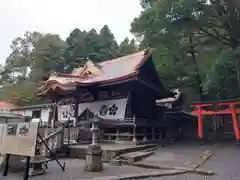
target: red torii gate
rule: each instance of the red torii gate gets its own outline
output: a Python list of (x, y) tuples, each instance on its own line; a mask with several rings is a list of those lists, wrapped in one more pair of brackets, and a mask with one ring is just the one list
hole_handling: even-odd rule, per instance
[[(237, 108), (236, 105), (240, 105), (240, 100), (228, 100), (224, 101), (208, 102), (193, 103), (191, 106), (191, 107), (196, 108), (190, 113), (198, 116), (198, 134), (199, 138), (203, 139), (203, 120), (202, 116), (205, 115), (232, 115), (233, 127), (235, 134), (235, 138), (236, 136), (237, 143), (240, 143), (240, 137), (239, 122), (237, 118), (237, 114), (240, 114), (240, 108)], [(206, 110), (202, 108), (206, 107), (213, 107), (215, 106), (220, 108), (216, 110)], [(221, 109), (221, 108), (225, 106), (227, 108)]]

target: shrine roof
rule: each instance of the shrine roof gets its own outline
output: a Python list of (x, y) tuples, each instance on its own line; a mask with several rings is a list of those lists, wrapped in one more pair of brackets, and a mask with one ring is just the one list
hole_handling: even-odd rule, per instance
[(74, 90), (77, 86), (84, 87), (97, 84), (113, 83), (121, 80), (125, 80), (133, 78), (137, 76), (140, 68), (144, 63), (151, 55), (150, 48), (142, 51), (129, 55), (106, 61), (98, 63), (94, 63), (90, 60), (86, 62), (86, 64), (82, 67), (75, 68), (71, 74), (54, 73), (50, 76), (48, 80), (44, 82), (38, 91), (38, 95), (43, 95), (48, 93), (49, 91), (59, 89), (66, 91), (69, 90)]
[(6, 109), (10, 109), (16, 107), (16, 106), (9, 102), (5, 101), (0, 101), (0, 108), (1, 110)]

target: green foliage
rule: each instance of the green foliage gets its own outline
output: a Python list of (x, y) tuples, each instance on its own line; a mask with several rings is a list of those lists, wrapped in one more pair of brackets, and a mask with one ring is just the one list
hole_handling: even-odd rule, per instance
[(139, 46), (144, 47), (150, 45), (155, 48), (154, 56), (156, 65), (160, 75), (165, 83), (170, 87), (179, 87), (189, 98), (187, 102), (194, 100), (215, 99), (225, 99), (235, 97), (239, 97), (240, 82), (239, 63), (239, 58), (237, 50), (239, 45), (240, 25), (240, 7), (238, 1), (216, 0), (212, 0), (208, 1), (204, 0), (173, 0), (169, 1), (155, 0), (141, 0), (141, 4), (144, 10), (131, 24), (131, 30), (137, 37), (141, 37), (143, 40)]
[(115, 39), (113, 34), (111, 32), (108, 26), (106, 24), (100, 31), (101, 42), (102, 42), (101, 46), (101, 50), (100, 51), (103, 55), (102, 61), (103, 60), (113, 59), (116, 58), (118, 55), (118, 45)]
[(119, 48), (119, 56), (123, 56), (126, 55), (131, 54), (138, 51), (138, 46), (136, 44), (134, 39), (133, 38), (130, 42), (128, 38), (126, 38), (120, 43)]
[[(225, 49), (220, 53), (216, 59), (215, 63), (212, 66), (207, 75), (206, 80), (204, 86), (208, 95), (209, 99), (229, 99), (238, 98), (239, 96), (239, 92), (238, 79), (236, 75), (237, 70), (236, 69), (236, 62), (239, 58), (239, 52), (232, 53), (231, 49)], [(235, 50), (238, 51), (240, 50)]]
[(38, 82), (42, 79), (43, 75), (47, 74), (53, 71), (56, 72), (63, 72), (65, 67), (65, 61), (63, 57), (66, 47), (67, 47), (65, 42), (57, 35), (49, 34), (48, 34), (41, 37), (34, 46), (34, 48), (30, 56), (31, 61), (30, 62), (31, 71), (30, 75), (30, 79)]
[(67, 72), (71, 72), (73, 68), (83, 64), (86, 60), (87, 59), (91, 59), (92, 61), (99, 62), (106, 60), (112, 59), (118, 57), (118, 45), (115, 39), (108, 26), (105, 25), (100, 31), (100, 33), (99, 33), (94, 29), (90, 30), (89, 32), (85, 31), (82, 31), (78, 29), (74, 29), (70, 34), (66, 41), (67, 45), (67, 48), (64, 54), (64, 56), (66, 67), (65, 71)]
[[(5, 70), (6, 68), (5, 74), (5, 76), (7, 71), (8, 75), (11, 73), (14, 76), (17, 72), (21, 78), (26, 79), (27, 77), (27, 71), (30, 65), (30, 59), (29, 57), (31, 53), (32, 49), (34, 45), (42, 35), (43, 34), (41, 34), (37, 32), (26, 32), (24, 35), (24, 37), (18, 37), (13, 40), (11, 46), (12, 52), (9, 56), (6, 61)], [(12, 81), (14, 79), (13, 77)]]
[(6, 85), (1, 88), (0, 100), (8, 100), (12, 103), (19, 106), (29, 105), (39, 103), (43, 101), (39, 98), (37, 98), (35, 94), (38, 84), (33, 82), (25, 81), (21, 81), (21, 82), (14, 84), (4, 84)]
[(122, 42), (119, 48), (114, 36), (108, 26), (106, 25), (100, 30), (99, 34), (94, 28), (89, 31), (82, 31), (76, 28), (70, 34), (68, 38), (64, 42), (57, 34), (43, 34), (36, 32), (26, 32), (23, 37), (18, 37), (14, 39), (11, 46), (12, 52), (7, 59), (5, 66), (0, 68), (0, 83), (2, 86), (2, 91), (0, 99), (5, 100), (9, 100), (15, 104), (20, 105), (25, 105), (37, 103), (43, 101), (35, 96), (35, 92), (43, 77), (53, 72), (57, 72), (70, 73), (74, 68), (84, 64), (84, 63), (88, 58), (95, 62), (99, 62), (115, 58), (124, 55), (136, 52), (138, 48), (134, 40)]

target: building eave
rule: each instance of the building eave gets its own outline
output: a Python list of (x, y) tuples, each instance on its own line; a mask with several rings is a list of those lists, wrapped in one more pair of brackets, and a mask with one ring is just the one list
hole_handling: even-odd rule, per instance
[[(73, 88), (80, 87), (87, 87), (97, 85), (103, 86), (109, 84), (118, 83), (118, 81), (122, 81), (131, 80), (139, 74), (140, 69), (150, 57), (151, 53), (150, 49), (145, 49), (147, 50), (142, 51), (126, 56), (111, 60), (100, 63), (99, 64), (99, 71), (101, 70), (100, 74), (93, 74), (88, 77), (83, 77), (77, 74), (64, 74), (54, 73), (39, 89), (37, 96), (43, 96), (47, 94), (51, 91), (59, 90), (67, 91), (71, 91), (75, 89)], [(116, 71), (113, 70), (116, 68)], [(84, 67), (86, 68), (86, 64)], [(129, 65), (130, 62), (130, 67)]]

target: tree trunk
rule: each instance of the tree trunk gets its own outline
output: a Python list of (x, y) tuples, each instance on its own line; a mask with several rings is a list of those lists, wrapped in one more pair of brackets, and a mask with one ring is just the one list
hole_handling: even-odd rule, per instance
[(200, 74), (200, 71), (197, 63), (196, 58), (195, 50), (192, 39), (192, 38), (191, 34), (189, 37), (190, 51), (190, 55), (191, 53), (193, 63), (195, 67), (196, 75), (196, 80), (198, 84), (199, 98), (200, 101), (203, 101), (203, 94), (202, 96), (203, 92), (202, 81)]

